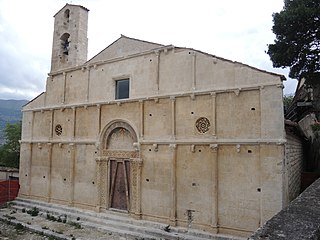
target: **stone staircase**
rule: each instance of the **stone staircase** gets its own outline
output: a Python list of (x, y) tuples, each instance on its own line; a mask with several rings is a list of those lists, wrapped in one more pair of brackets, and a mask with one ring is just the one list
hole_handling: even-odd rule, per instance
[(124, 214), (111, 211), (104, 213), (99, 213), (92, 211), (75, 208), (57, 204), (48, 203), (40, 201), (18, 198), (15, 200), (11, 202), (11, 208), (12, 208), (18, 211), (22, 211), (22, 209), (31, 209), (35, 207), (39, 210), (44, 219), (48, 213), (51, 215), (58, 217), (63, 217), (67, 216), (68, 221), (79, 221), (82, 226), (89, 227), (94, 231), (94, 229), (98, 229), (101, 231), (116, 233), (125, 237), (124, 239), (130, 238), (131, 239), (152, 239), (156, 240), (160, 239), (171, 240), (179, 239), (192, 240), (202, 240), (206, 239), (223, 240), (235, 239), (234, 240), (246, 239), (242, 238), (216, 234), (212, 234), (204, 231), (170, 226), (170, 231), (164, 231), (167, 225), (149, 221), (132, 219)]

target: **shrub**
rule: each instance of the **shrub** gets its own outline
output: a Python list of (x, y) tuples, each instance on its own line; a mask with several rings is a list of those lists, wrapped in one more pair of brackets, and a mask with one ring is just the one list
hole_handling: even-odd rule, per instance
[(38, 216), (39, 212), (39, 210), (35, 207), (31, 208), (33, 209), (27, 211), (28, 214), (32, 216)]
[(69, 222), (69, 224), (77, 229), (82, 229), (82, 227), (80, 223), (74, 222)]
[(16, 230), (23, 230), (25, 227), (20, 223), (18, 223), (15, 227)]

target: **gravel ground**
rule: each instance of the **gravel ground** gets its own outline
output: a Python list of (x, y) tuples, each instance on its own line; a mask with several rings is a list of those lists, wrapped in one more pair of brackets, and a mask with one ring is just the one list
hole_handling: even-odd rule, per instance
[[(69, 220), (65, 222), (57, 221), (49, 221), (47, 218), (45, 213), (40, 213), (36, 216), (32, 216), (25, 212), (19, 210), (7, 208), (2, 208), (0, 211), (0, 215), (4, 217), (4, 220), (0, 220), (0, 240), (10, 239), (17, 240), (41, 240), (45, 239), (54, 240), (60, 239), (81, 240), (129, 240), (136, 240), (141, 238), (134, 238), (126, 236), (121, 236), (118, 234), (99, 230), (88, 227), (82, 225), (81, 221), (76, 220), (72, 221)], [(29, 227), (37, 229), (39, 233), (29, 229)], [(17, 226), (11, 223), (13, 222), (19, 222)], [(23, 227), (24, 224), (27, 227)]]
[(15, 226), (7, 224), (7, 223), (0, 221), (0, 240), (42, 240), (49, 239), (49, 237), (43, 236), (40, 235), (30, 231), (31, 230), (26, 229), (18, 230)]

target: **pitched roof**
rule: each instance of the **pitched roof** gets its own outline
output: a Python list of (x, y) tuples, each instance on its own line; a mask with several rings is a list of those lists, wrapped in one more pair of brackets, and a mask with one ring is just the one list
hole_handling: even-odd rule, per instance
[(54, 16), (54, 17), (60, 12), (64, 9), (69, 6), (72, 7), (79, 7), (87, 11), (88, 11), (90, 10), (86, 8), (81, 5), (68, 4), (68, 2), (64, 7), (59, 10)]
[[(101, 60), (103, 60), (98, 58), (100, 57), (103, 58), (103, 53), (107, 51), (111, 48), (113, 47), (117, 47), (117, 43), (122, 39), (123, 40), (133, 41), (137, 43), (141, 43), (141, 44), (146, 46), (145, 52), (146, 51), (148, 51), (167, 46), (165, 45), (156, 43), (148, 41), (138, 39), (129, 37), (126, 36), (121, 34), (120, 38), (119, 38), (105, 48), (89, 60), (86, 62), (88, 63)], [(284, 75), (264, 70), (239, 62), (227, 59), (211, 54), (198, 50), (192, 48), (182, 47), (178, 47), (171, 45), (174, 48), (178, 49), (182, 49), (194, 51), (220, 60), (225, 61), (232, 63), (237, 64), (265, 73), (277, 76), (279, 76), (283, 82), (287, 79)]]

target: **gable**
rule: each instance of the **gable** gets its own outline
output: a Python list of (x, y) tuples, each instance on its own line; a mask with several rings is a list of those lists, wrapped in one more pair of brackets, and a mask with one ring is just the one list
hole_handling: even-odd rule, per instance
[(23, 110), (35, 109), (36, 108), (41, 108), (45, 106), (45, 94), (47, 93), (43, 92), (36, 97), (23, 106)]
[(143, 52), (151, 50), (156, 48), (163, 47), (163, 45), (149, 42), (131, 38), (122, 35), (122, 36), (110, 45), (95, 56), (86, 63), (91, 63), (113, 59), (126, 56)]
[(81, 7), (83, 9), (87, 11), (88, 11), (90, 10), (80, 5), (69, 4), (67, 3), (64, 7), (57, 12), (54, 16), (55, 17), (61, 12), (65, 10), (65, 9), (77, 7)]

